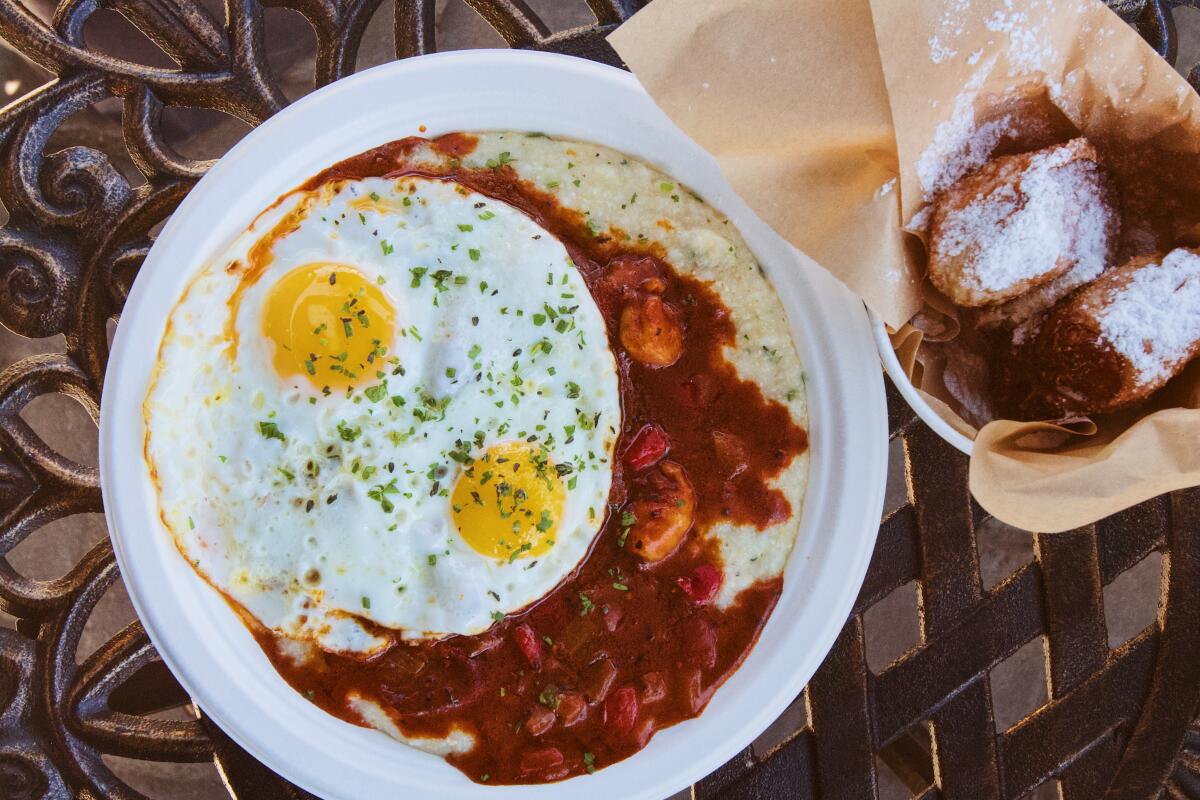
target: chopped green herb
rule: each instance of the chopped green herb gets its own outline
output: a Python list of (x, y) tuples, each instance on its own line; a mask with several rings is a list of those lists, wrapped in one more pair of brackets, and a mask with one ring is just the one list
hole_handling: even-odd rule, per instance
[(260, 434), (267, 439), (277, 439), (281, 441), (286, 441), (286, 436), (279, 429), (277, 423), (269, 421), (259, 421), (259, 428)]
[(385, 240), (381, 240), (381, 249), (384, 256), (388, 256), (394, 252), (394, 247)]
[(366, 596), (361, 596), (361, 604), (364, 609), (371, 609), (371, 603), (370, 598)]
[(628, 586), (622, 583), (616, 582), (612, 583), (612, 587), (620, 591), (627, 592), (629, 591)]
[(580, 592), (578, 596), (581, 604), (580, 616), (584, 616), (590, 613), (594, 610), (594, 604), (586, 594)]
[(427, 561), (430, 566), (436, 566), (437, 562), (437, 554), (428, 554)]
[(468, 254), (471, 261), (479, 262), (481, 250), (472, 248), (468, 250)]
[(590, 752), (583, 752), (583, 761), (586, 771), (590, 774), (594, 774), (596, 770), (595, 763), (595, 756)]
[(539, 694), (538, 699), (541, 704), (553, 710), (558, 708), (560, 700), (557, 688), (553, 686), (546, 686)]
[(510, 152), (504, 151), (499, 154), (495, 159), (489, 159), (485, 162), (487, 167), (494, 169), (501, 167), (508, 163), (512, 160)]
[(458, 229), (462, 232), (469, 232), (473, 231), (473, 225), (469, 224), (461, 224), (461, 223), (457, 225)]

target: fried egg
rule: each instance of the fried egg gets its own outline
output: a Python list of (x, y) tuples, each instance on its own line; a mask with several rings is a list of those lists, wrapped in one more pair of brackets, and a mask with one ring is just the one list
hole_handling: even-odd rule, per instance
[(405, 177), (333, 182), (288, 196), (262, 216), (190, 284), (170, 316), (144, 409), (147, 462), (159, 489), (160, 514), (180, 550), (201, 575), (265, 627), (335, 652), (371, 653), (389, 645), (388, 628), (409, 639), (476, 633), (547, 594), (581, 562), (605, 516), (620, 409), (617, 373), (602, 317), (563, 244), (517, 209), (448, 181)]

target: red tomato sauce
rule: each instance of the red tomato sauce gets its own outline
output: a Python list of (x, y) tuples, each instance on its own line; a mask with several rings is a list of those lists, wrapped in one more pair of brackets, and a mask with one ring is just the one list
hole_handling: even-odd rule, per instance
[[(701, 534), (719, 520), (762, 528), (787, 520), (793, 512), (786, 498), (768, 483), (808, 447), (807, 435), (780, 403), (764, 398), (756, 384), (741, 379), (722, 353), (737, 333), (728, 309), (709, 285), (674, 271), (659, 246), (633, 242), (619, 230), (592, 232), (581, 214), (524, 180), (507, 164), (491, 169), (467, 169), (457, 162), (476, 146), (470, 134), (453, 134), (433, 141), (433, 149), (449, 160), (444, 166), (414, 165), (410, 156), (429, 141), (415, 137), (394, 142), (344, 161), (309, 180), (306, 190), (333, 180), (415, 175), (451, 181), (520, 209), (566, 245), (605, 319), (617, 365), (623, 413), (606, 519), (583, 563), (546, 597), (479, 634), (417, 644), (400, 642), (370, 661), (322, 653), (300, 666), (284, 655), (274, 634), (260, 628), (255, 636), (280, 673), (291, 685), (330, 714), (361, 725), (345, 698), (352, 691), (387, 706), (408, 736), (444, 736), (457, 727), (475, 736), (475, 749), (447, 759), (474, 781), (503, 784), (553, 781), (598, 769), (633, 755), (657, 730), (700, 714), (714, 691), (743, 662), (780, 595), (782, 578), (756, 582), (724, 610), (710, 603), (721, 581), (718, 545)], [(662, 464), (679, 465), (694, 488), (694, 524), (674, 551), (660, 561), (648, 562), (635, 552), (640, 528), (627, 517), (635, 504), (671, 491)], [(630, 357), (620, 340), (620, 317), (624, 307), (645, 297), (649, 285), (683, 328), (683, 350), (670, 366), (647, 366)], [(628, 460), (624, 456), (646, 426), (657, 428)]]

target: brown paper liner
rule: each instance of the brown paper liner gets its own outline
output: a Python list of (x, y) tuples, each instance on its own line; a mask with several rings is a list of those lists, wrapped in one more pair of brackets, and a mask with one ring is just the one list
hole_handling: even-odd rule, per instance
[(1019, 133), (995, 137), (984, 156), (1029, 150), (1083, 133), (1099, 147), (1120, 179), (1126, 229), (1122, 256), (1200, 242), (1200, 98), (1139, 36), (1097, 0), (656, 0), (613, 34), (610, 41), (673, 121), (715, 156), (732, 184), (764, 221), (857, 292), (887, 324), (901, 365), (933, 410), (974, 442), (970, 471), (971, 490), (984, 508), (1002, 520), (1026, 529), (1057, 532), (1089, 523), (1157, 494), (1200, 482), (1200, 369), (1190, 368), (1140, 411), (1066, 424), (996, 420), (978, 428), (963, 418), (968, 410), (947, 390), (947, 372), (960, 331), (960, 312), (922, 280), (924, 251), (914, 219), (939, 188), (921, 183), (947, 155), (955, 124), (973, 132), (1007, 116)]

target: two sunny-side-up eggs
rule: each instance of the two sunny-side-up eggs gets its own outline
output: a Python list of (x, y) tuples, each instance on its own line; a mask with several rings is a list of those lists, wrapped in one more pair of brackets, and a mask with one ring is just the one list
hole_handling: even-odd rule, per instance
[(381, 627), (412, 638), (476, 633), (546, 594), (580, 563), (605, 516), (620, 409), (618, 381), (603, 319), (563, 245), (520, 211), (451, 182), (408, 177), (334, 182), (290, 195), (260, 218), (189, 285), (170, 317), (145, 407), (147, 459), (159, 488), (161, 515), (181, 551), (208, 580), (269, 628), (334, 651), (370, 653), (388, 644)]

